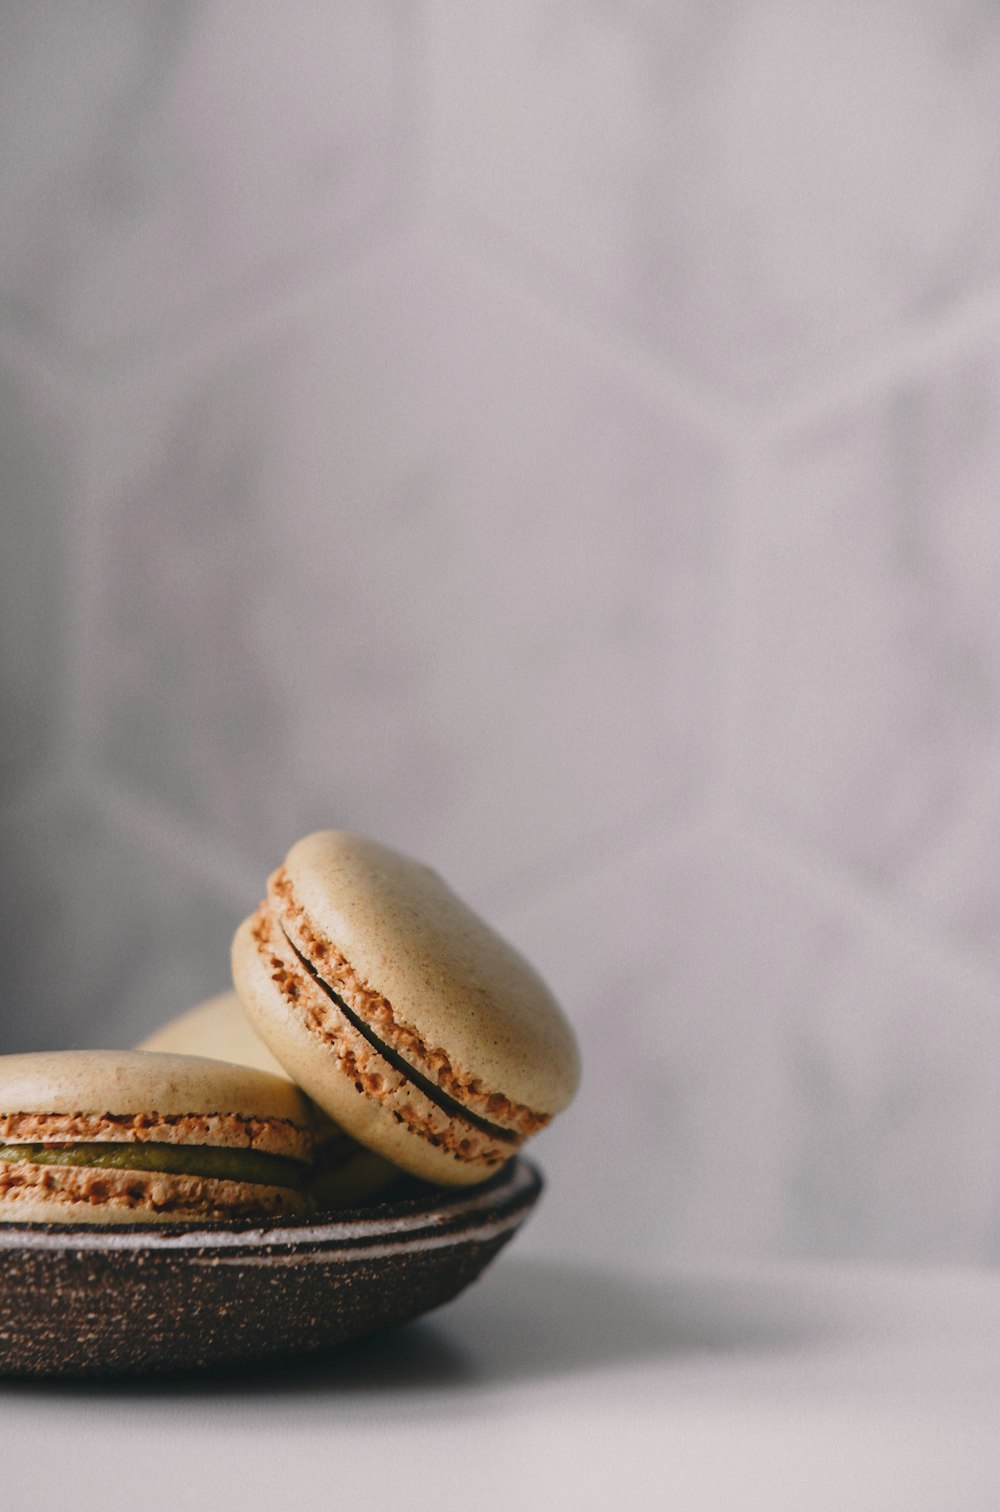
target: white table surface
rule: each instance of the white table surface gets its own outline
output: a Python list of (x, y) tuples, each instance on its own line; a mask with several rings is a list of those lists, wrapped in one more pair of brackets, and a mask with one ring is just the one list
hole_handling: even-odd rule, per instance
[(118, 1509), (390, 1509), (402, 1512), (535, 1508), (646, 1508), (888, 1512), (898, 1508), (969, 1512), (1000, 1509), (1000, 1276), (971, 1270), (876, 1270), (859, 1266), (693, 1267), (660, 1275), (610, 1274), (521, 1255), (512, 1248), (464, 1297), (427, 1319), (363, 1347), (334, 1363), (205, 1381), (115, 1385), (1, 1382), (4, 1454), (0, 1460), (0, 1512), (114, 1512)]

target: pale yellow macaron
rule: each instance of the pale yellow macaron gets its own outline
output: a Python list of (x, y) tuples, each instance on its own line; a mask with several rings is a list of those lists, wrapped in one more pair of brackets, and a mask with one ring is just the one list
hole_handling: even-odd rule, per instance
[(196, 1222), (300, 1215), (314, 1210), (307, 1188), (315, 1140), (315, 1114), (306, 1097), (286, 1078), (216, 1060), (139, 1051), (80, 1051), (0, 1056), (0, 1221), (98, 1224)]
[(151, 1051), (201, 1056), (264, 1070), (289, 1081), (288, 1074), (252, 1028), (235, 992), (230, 991), (211, 998), (172, 1019), (144, 1038), (136, 1048)]
[(233, 946), (234, 984), (253, 1027), (298, 1084), (354, 1138), (418, 1177), (451, 1185), (485, 1180), (573, 1098), (580, 1069), (574, 1036), (558, 1004), (536, 971), (426, 866), (366, 838), (328, 830), (300, 840), (270, 879), (265, 903), (238, 929)]
[[(201, 1056), (259, 1069), (291, 1082), (288, 1074), (253, 1030), (235, 992), (230, 991), (211, 998), (168, 1022), (141, 1041), (138, 1049)], [(307, 1190), (321, 1212), (370, 1202), (383, 1194), (401, 1177), (398, 1168), (350, 1138), (315, 1108), (315, 1148)]]

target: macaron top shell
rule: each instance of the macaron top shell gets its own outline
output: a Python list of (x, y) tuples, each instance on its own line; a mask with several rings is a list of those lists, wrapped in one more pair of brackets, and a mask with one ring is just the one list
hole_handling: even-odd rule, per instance
[(128, 1117), (155, 1112), (165, 1118), (226, 1116), (247, 1120), (279, 1120), (308, 1130), (315, 1115), (300, 1091), (288, 1080), (257, 1069), (199, 1057), (140, 1051), (77, 1050), (16, 1054), (0, 1057), (0, 1119), (19, 1113)]
[(459, 1074), (544, 1115), (556, 1113), (571, 1100), (579, 1081), (579, 1061), (574, 1036), (550, 990), (526, 960), (483, 921), (430, 868), (369, 839), (338, 831), (324, 831), (306, 837), (291, 848), (279, 879), (278, 917), (282, 920), (282, 904), (294, 934), (297, 919), (340, 954), (369, 989), (380, 995), (399, 1030), (412, 1032), (431, 1052), (439, 1047)]

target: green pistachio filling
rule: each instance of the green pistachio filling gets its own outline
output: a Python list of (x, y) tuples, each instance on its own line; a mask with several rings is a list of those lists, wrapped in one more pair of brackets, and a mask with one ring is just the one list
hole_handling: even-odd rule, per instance
[(25, 1161), (33, 1164), (149, 1171), (300, 1189), (304, 1186), (305, 1172), (301, 1164), (293, 1159), (239, 1148), (196, 1146), (183, 1144), (81, 1142), (63, 1144), (0, 1144), (0, 1160)]

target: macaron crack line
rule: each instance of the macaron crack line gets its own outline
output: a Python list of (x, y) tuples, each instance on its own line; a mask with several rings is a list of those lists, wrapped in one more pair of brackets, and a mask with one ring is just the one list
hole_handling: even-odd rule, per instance
[(462, 1105), (409, 1063), (390, 1046), (380, 1039), (321, 975), (311, 961), (301, 952), (282, 926), (281, 931), (298, 961), (368, 1043), (400, 1074), (414, 1085), (451, 1117), (461, 1118), (492, 1138), (507, 1142), (516, 1147), (522, 1142), (517, 1132), (492, 1123)]
[(572, 1030), (545, 983), (530, 964), (465, 903), (433, 869), (364, 836), (330, 830), (298, 840), (268, 879), (266, 897), (237, 930), (232, 947), (233, 982), (250, 1024), (285, 1070), (325, 1113), (354, 1139), (412, 1176), (448, 1185), (484, 1182), (571, 1101), (579, 1080), (579, 1058)]
[[(374, 1048), (388, 1047), (398, 1058), (400, 1071), (417, 1085), (420, 1077), (435, 1089), (435, 1102), (443, 1095), (460, 1109), (462, 1117), (484, 1132), (509, 1134), (520, 1140), (538, 1132), (551, 1121), (551, 1113), (537, 1111), (497, 1090), (485, 1091), (477, 1077), (462, 1073), (442, 1048), (430, 1048), (410, 1026), (400, 1022), (386, 997), (359, 977), (351, 965), (329, 940), (316, 932), (296, 898), (286, 868), (281, 866), (268, 880), (268, 896), (259, 909), (278, 928), (301, 962), (303, 958), (325, 989), (333, 986), (329, 978), (335, 974), (337, 1001), (353, 1009), (352, 1023), (364, 1025), (363, 1035)], [(327, 973), (322, 976), (314, 964), (316, 958), (324, 963)]]
[[(517, 1146), (474, 1127), (463, 1108), (459, 1117), (450, 1115), (439, 1102), (427, 1097), (404, 1073), (391, 1064), (322, 988), (314, 975), (303, 969), (284, 930), (277, 923), (273, 911), (266, 903), (239, 929), (237, 943), (244, 939), (258, 960), (263, 985), (279, 995), (307, 1038), (311, 1053), (332, 1051), (338, 1074), (367, 1107), (380, 1107), (393, 1122), (452, 1162), (488, 1173), (509, 1159)], [(323, 1085), (309, 1080), (309, 1064), (299, 1064), (297, 1075), (318, 1102), (324, 1094)], [(349, 1115), (341, 1103), (334, 1111), (337, 1121), (346, 1126)], [(439, 1168), (435, 1175), (440, 1180), (444, 1174)]]

